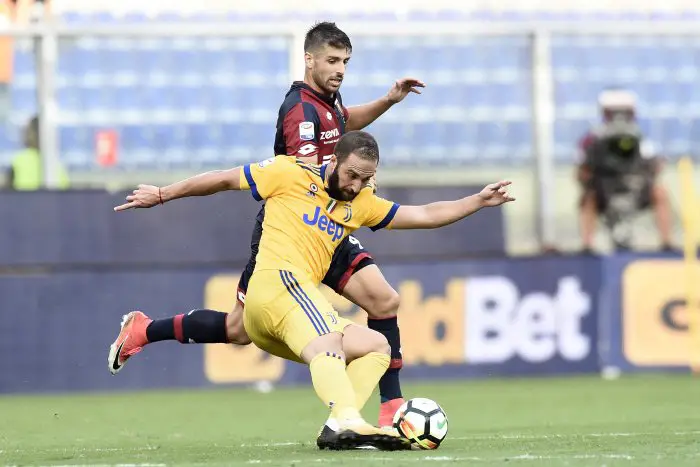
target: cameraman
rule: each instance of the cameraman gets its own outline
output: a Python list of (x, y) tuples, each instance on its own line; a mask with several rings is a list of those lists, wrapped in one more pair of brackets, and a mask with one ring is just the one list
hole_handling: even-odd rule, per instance
[(671, 210), (667, 191), (658, 182), (658, 175), (661, 170), (661, 161), (654, 152), (650, 143), (645, 141), (636, 120), (636, 98), (633, 93), (623, 90), (606, 90), (599, 95), (599, 103), (603, 122), (583, 137), (579, 144), (579, 165), (577, 171), (577, 178), (582, 187), (579, 218), (584, 252), (592, 252), (593, 240), (598, 216), (602, 214), (613, 234), (613, 240), (617, 248), (625, 249), (630, 247), (626, 239), (621, 240), (615, 235), (619, 227), (629, 227), (629, 223), (625, 224), (633, 215), (652, 207), (663, 250), (671, 250)]

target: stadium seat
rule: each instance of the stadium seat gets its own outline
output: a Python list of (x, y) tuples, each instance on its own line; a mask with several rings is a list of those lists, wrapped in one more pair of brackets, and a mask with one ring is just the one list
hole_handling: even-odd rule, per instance
[(62, 161), (71, 168), (85, 168), (93, 165), (94, 151), (94, 128), (88, 126), (82, 125), (78, 127), (74, 126), (62, 126), (58, 128), (59, 146), (59, 153)]
[(11, 87), (11, 97), (12, 107), (14, 111), (25, 113), (31, 113), (36, 111), (37, 107), (37, 100), (36, 89), (31, 87)]
[(120, 147), (124, 154), (124, 159), (128, 159), (130, 155), (147, 149), (154, 144), (153, 132), (150, 126), (140, 125), (124, 125), (117, 129)]

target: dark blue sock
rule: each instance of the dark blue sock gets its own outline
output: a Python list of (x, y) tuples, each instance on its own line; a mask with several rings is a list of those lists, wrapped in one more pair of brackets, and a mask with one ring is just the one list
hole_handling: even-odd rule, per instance
[(226, 324), (227, 313), (204, 309), (191, 310), (188, 314), (180, 314), (170, 318), (155, 320), (149, 325), (146, 331), (148, 341), (152, 343), (165, 340), (177, 340), (182, 343), (228, 343)]
[(381, 402), (384, 402), (402, 397), (399, 378), (399, 372), (402, 366), (402, 360), (400, 339), (400, 335), (397, 318), (396, 316), (384, 319), (368, 319), (368, 327), (380, 333), (385, 336), (391, 348), (391, 357), (390, 366), (379, 382)]
[(146, 330), (147, 339), (149, 343), (157, 342), (167, 340), (175, 340), (174, 327), (174, 317), (169, 318), (153, 320), (148, 326)]

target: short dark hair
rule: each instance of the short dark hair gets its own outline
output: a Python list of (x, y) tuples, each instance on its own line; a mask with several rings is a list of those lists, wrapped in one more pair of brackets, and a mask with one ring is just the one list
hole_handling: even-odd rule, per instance
[(334, 153), (339, 164), (345, 161), (351, 153), (356, 155), (365, 160), (375, 161), (378, 165), (379, 161), (379, 150), (377, 140), (370, 134), (363, 131), (350, 131), (343, 135), (335, 145)]
[(352, 47), (351, 42), (347, 34), (337, 27), (335, 23), (331, 22), (319, 22), (309, 29), (305, 37), (304, 48), (304, 52), (311, 52), (320, 48), (326, 45), (336, 48), (343, 48), (352, 52)]

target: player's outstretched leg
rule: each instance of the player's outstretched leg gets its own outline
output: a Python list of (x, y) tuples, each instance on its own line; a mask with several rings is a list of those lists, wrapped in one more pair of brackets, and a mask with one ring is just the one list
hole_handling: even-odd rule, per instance
[(397, 314), (400, 303), (399, 295), (386, 280), (376, 264), (369, 264), (353, 274), (344, 286), (343, 295), (368, 312), (368, 327), (382, 334), (388, 342), (391, 349), (391, 358), (389, 367), (379, 382), (380, 404), (379, 419), (379, 426), (388, 427), (392, 425), (394, 415), (404, 402), (399, 379), (399, 372), (402, 367), (401, 345)]
[(185, 314), (179, 314), (173, 317), (157, 320), (153, 320), (140, 311), (134, 311), (124, 316), (122, 320), (120, 332), (117, 338), (110, 347), (108, 361), (109, 369), (112, 374), (118, 373), (129, 358), (138, 353), (149, 343), (168, 340), (176, 340), (182, 343), (195, 343), (199, 344), (212, 343), (228, 343), (230, 340), (227, 334), (227, 321), (228, 313), (204, 309), (197, 309)]

